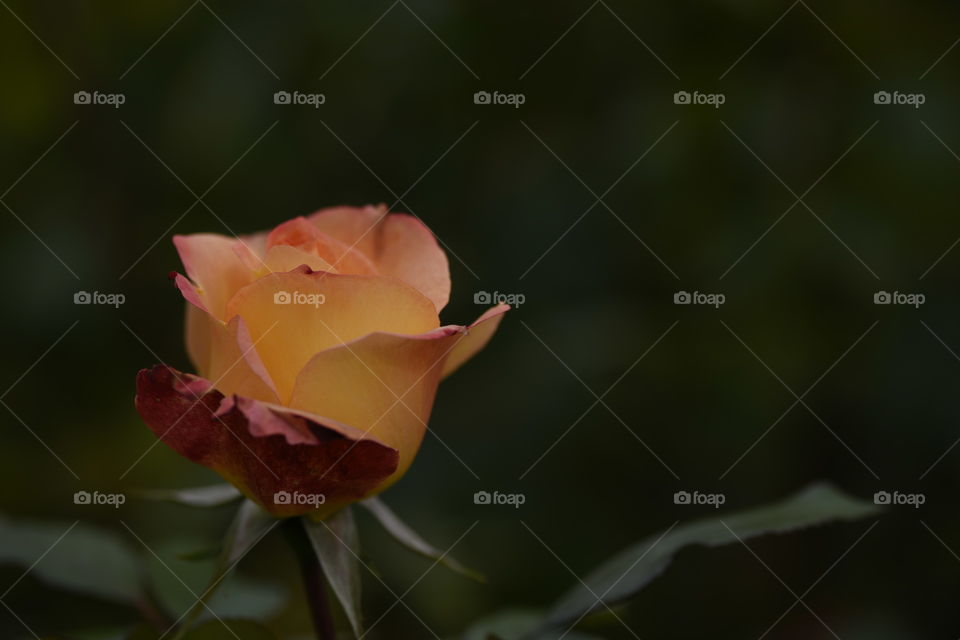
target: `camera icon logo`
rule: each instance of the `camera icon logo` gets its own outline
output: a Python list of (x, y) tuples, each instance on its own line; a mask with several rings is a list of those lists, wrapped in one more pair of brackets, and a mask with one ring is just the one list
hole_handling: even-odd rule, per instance
[(492, 97), (490, 93), (486, 91), (479, 91), (474, 93), (473, 99), (475, 104), (480, 105), (491, 104), (492, 101)]
[(674, 494), (673, 498), (674, 504), (681, 505), (689, 505), (692, 501), (692, 497), (689, 491), (679, 491)]
[(892, 297), (890, 293), (885, 291), (879, 291), (874, 294), (874, 304), (883, 305), (888, 305), (892, 303)]
[(274, 503), (280, 505), (287, 505), (291, 504), (291, 494), (286, 491), (279, 491), (274, 493)]
[(284, 104), (291, 104), (292, 98), (291, 94), (286, 91), (276, 91), (273, 96), (274, 103), (279, 105)]
[(691, 104), (692, 98), (690, 93), (686, 91), (679, 91), (674, 94), (673, 99), (674, 103), (678, 105), (686, 105)]
[(474, 504), (482, 505), (485, 504), (491, 504), (492, 500), (491, 494), (486, 491), (479, 491), (474, 494)]
[(891, 504), (891, 494), (886, 491), (879, 491), (874, 494), (874, 503), (877, 505), (887, 505)]
[(91, 494), (86, 491), (79, 491), (74, 494), (73, 498), (74, 504), (82, 505), (86, 505), (91, 504), (92, 498)]
[(273, 300), (274, 304), (283, 305), (289, 305), (292, 301), (292, 297), (290, 293), (285, 291), (276, 291)]
[(91, 304), (92, 300), (92, 296), (89, 292), (83, 291), (79, 291), (74, 294), (73, 301), (74, 299), (74, 304), (83, 304), (81, 305)]
[(878, 105), (887, 105), (892, 103), (892, 97), (890, 93), (886, 91), (879, 91), (874, 94), (874, 103)]
[(75, 104), (82, 105), (91, 104), (91, 94), (86, 91), (79, 91), (74, 93), (73, 100)]
[(690, 293), (685, 291), (679, 291), (674, 294), (674, 304), (683, 305), (689, 305), (692, 301), (692, 297)]
[(492, 303), (492, 295), (488, 292), (485, 291), (475, 292), (474, 299), (474, 303), (479, 304), (488, 305)]

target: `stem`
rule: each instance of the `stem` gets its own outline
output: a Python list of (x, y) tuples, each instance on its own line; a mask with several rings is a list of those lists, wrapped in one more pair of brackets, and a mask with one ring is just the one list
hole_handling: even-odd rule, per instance
[(302, 576), (307, 603), (310, 610), (317, 639), (322, 640), (336, 640), (336, 632), (333, 617), (333, 613), (327, 596), (325, 575), (317, 557), (306, 535), (300, 518), (290, 518), (283, 525), (284, 532), (290, 544), (297, 556)]

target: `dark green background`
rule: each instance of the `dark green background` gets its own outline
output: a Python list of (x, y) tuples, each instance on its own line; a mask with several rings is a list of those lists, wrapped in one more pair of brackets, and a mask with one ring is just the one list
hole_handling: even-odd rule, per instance
[[(547, 604), (594, 565), (634, 539), (711, 509), (673, 505), (675, 490), (721, 491), (730, 509), (768, 502), (821, 478), (868, 498), (877, 490), (925, 493), (922, 509), (895, 508), (803, 599), (841, 638), (956, 638), (960, 527), (955, 516), (960, 451), (953, 450), (919, 479), (956, 440), (960, 338), (956, 285), (960, 250), (949, 253), (922, 277), (960, 235), (956, 210), (960, 49), (930, 67), (960, 36), (960, 7), (950, 2), (535, 2), (264, 2), (150, 3), (5, 0), (0, 10), (0, 187), (9, 210), (0, 210), (3, 357), (0, 361), (3, 400), (80, 477), (78, 481), (5, 409), (1, 409), (0, 492), (4, 513), (64, 521), (93, 520), (122, 534), (121, 518), (149, 544), (216, 538), (228, 516), (131, 501), (120, 510), (74, 506), (73, 491), (192, 486), (216, 479), (160, 444), (120, 479), (154, 440), (131, 405), (135, 372), (159, 360), (189, 371), (183, 346), (181, 298), (166, 277), (181, 268), (169, 237), (175, 233), (256, 231), (327, 205), (385, 202), (420, 216), (449, 248), (454, 290), (442, 321), (463, 324), (479, 314), (475, 291), (522, 293), (527, 303), (507, 316), (488, 350), (441, 387), (424, 448), (406, 478), (383, 497), (409, 522), (443, 548), (478, 521), (453, 554), (490, 576), (486, 586), (434, 568), (403, 599), (440, 635), (452, 635), (478, 616), (506, 606)], [(751, 546), (788, 589), (743, 547), (690, 551), (620, 615), (641, 638), (757, 637), (855, 542), (870, 521), (751, 542)], [(129, 619), (130, 613), (50, 593), (28, 576), (3, 600), (41, 635)], [(275, 627), (293, 635), (307, 629), (291, 561), (279, 540), (258, 548), (239, 572), (285, 584), (292, 602)], [(397, 596), (413, 584), (430, 563), (407, 556), (363, 518), (369, 560)], [(811, 613), (798, 604), (767, 638), (832, 638)], [(404, 606), (395, 606), (370, 634), (378, 638), (430, 637)], [(870, 332), (770, 432), (721, 481), (720, 477), (794, 401), (808, 389), (874, 323)], [(674, 129), (597, 204), (524, 278), (524, 272), (676, 121)], [(471, 496), (478, 490), (525, 493), (523, 508), (475, 506)], [(74, 306), (77, 290), (125, 293), (123, 308)], [(875, 306), (877, 290), (925, 293), (923, 308)], [(272, 104), (277, 90), (325, 93), (321, 109)], [(724, 293), (723, 308), (675, 306), (677, 290)], [(395, 601), (369, 574), (365, 607), (372, 622)], [(472, 104), (477, 90), (525, 93), (522, 108)], [(122, 108), (74, 105), (77, 90), (124, 93)], [(724, 93), (722, 108), (674, 105), (677, 90)], [(924, 93), (922, 108), (874, 105), (877, 90)], [(797, 205), (722, 279), (729, 268), (837, 159), (810, 193)], [(591, 411), (585, 412), (676, 321), (676, 326)], [(593, 631), (609, 638), (631, 637), (616, 621), (600, 622)], [(17, 620), (0, 609), (2, 637), (25, 634)], [(0, 570), (2, 590), (23, 571)]]

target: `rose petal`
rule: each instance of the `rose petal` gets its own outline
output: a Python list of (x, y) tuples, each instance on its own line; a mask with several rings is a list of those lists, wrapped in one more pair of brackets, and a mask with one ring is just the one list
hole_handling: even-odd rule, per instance
[[(247, 496), (275, 515), (291, 516), (309, 513), (321, 517), (335, 511), (345, 504), (364, 498), (396, 470), (398, 458), (397, 451), (336, 421), (267, 405), (248, 398), (224, 395), (212, 389), (207, 381), (159, 365), (138, 374), (136, 405), (138, 412), (154, 433), (170, 447), (192, 461), (215, 470), (235, 485)], [(308, 504), (277, 504), (274, 497), (279, 492), (323, 496), (323, 504), (318, 508)]]
[(467, 328), (467, 332), (462, 337), (447, 358), (443, 372), (443, 377), (448, 376), (470, 359), (478, 352), (484, 348), (498, 328), (503, 316), (511, 307), (506, 304), (500, 304), (489, 309)]
[(342, 207), (323, 209), (309, 216), (309, 220), (322, 232), (360, 251), (370, 258), (380, 274), (396, 277), (412, 285), (433, 301), (438, 313), (445, 307), (449, 299), (451, 286), (447, 257), (430, 230), (417, 217), (398, 213), (388, 214), (385, 206), (374, 207), (370, 206), (364, 208)]
[[(242, 318), (235, 317), (225, 324), (194, 304), (188, 304), (186, 311), (186, 340), (188, 354), (200, 376), (209, 379), (224, 394), (237, 394), (269, 402), (277, 402), (278, 398), (274, 384), (258, 353)], [(189, 294), (193, 289), (183, 276), (178, 276), (177, 283), (189, 301), (196, 295)]]
[(264, 263), (265, 267), (264, 272), (284, 272), (293, 270), (302, 265), (308, 266), (312, 270), (336, 273), (340, 272), (326, 260), (321, 257), (293, 246), (285, 245), (277, 245), (268, 249)]
[(241, 289), (228, 304), (227, 316), (241, 315), (249, 331), (250, 337), (274, 383), (281, 402), (286, 405), (298, 373), (311, 357), (323, 350), (377, 331), (410, 334), (424, 333), (438, 327), (439, 321), (432, 303), (410, 286), (393, 278), (312, 272), (305, 266), (290, 272), (270, 274)]
[(334, 269), (323, 269), (345, 273), (373, 275), (378, 273), (377, 269), (369, 258), (360, 251), (324, 233), (315, 225), (303, 217), (298, 217), (279, 225), (270, 232), (266, 244), (268, 251), (281, 246), (294, 247), (306, 253), (318, 256)]
[(213, 332), (214, 342), (208, 373), (216, 388), (225, 394), (236, 394), (267, 402), (278, 402), (278, 397), (275, 385), (261, 358), (242, 318), (236, 315), (226, 326), (220, 325)]
[(237, 247), (243, 248), (239, 240), (216, 234), (205, 234), (180, 235), (174, 236), (173, 241), (175, 245), (189, 277), (197, 286), (197, 292), (205, 307), (216, 317), (226, 321), (225, 312), (226, 304), (236, 291), (253, 280), (253, 274), (238, 253)]
[(447, 360), (461, 349), (472, 355), (485, 343), (508, 307), (503, 305), (490, 311), (470, 327), (447, 326), (416, 336), (376, 333), (315, 355), (300, 372), (289, 405), (312, 413), (322, 409), (324, 415), (363, 431), (401, 452), (396, 472), (381, 490), (401, 476), (412, 462), (426, 430), (436, 390)]
[(199, 309), (210, 315), (212, 315), (208, 302), (200, 291), (199, 288), (182, 275), (173, 273), (175, 286), (179, 289), (184, 298), (190, 305)]
[(241, 260), (248, 269), (255, 272), (264, 269), (264, 262), (267, 251), (266, 247), (268, 232), (261, 232), (253, 234), (237, 236), (237, 243), (234, 248)]
[(210, 369), (211, 351), (213, 339), (214, 323), (219, 323), (219, 321), (211, 317), (209, 313), (189, 302), (186, 306), (185, 323), (185, 337), (187, 352), (195, 370), (202, 376), (208, 376)]

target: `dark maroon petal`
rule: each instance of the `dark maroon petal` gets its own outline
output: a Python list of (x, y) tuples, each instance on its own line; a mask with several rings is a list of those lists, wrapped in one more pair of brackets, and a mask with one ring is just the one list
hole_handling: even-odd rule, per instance
[[(204, 379), (181, 373), (167, 366), (158, 365), (138, 373), (136, 407), (143, 420), (163, 442), (188, 459), (218, 472), (261, 506), (278, 516), (289, 516), (312, 512), (322, 516), (369, 494), (397, 469), (398, 452), (352, 428), (327, 419), (238, 396), (226, 397)], [(274, 498), (283, 491), (293, 497), (288, 503)], [(310, 497), (298, 504), (296, 494)]]

